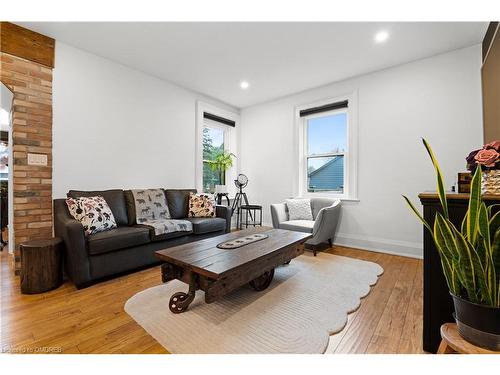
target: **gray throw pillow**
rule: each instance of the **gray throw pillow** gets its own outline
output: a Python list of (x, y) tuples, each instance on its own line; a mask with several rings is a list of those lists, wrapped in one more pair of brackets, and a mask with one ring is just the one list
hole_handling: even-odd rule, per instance
[(289, 220), (313, 220), (313, 218), (311, 206), (310, 199), (303, 198), (299, 198), (295, 199), (287, 199), (286, 202), (289, 214)]

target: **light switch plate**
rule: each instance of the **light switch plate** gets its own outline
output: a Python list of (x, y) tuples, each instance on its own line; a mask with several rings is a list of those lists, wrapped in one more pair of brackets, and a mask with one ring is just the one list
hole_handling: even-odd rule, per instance
[(47, 155), (45, 154), (36, 154), (28, 153), (28, 165), (39, 166), (47, 166)]

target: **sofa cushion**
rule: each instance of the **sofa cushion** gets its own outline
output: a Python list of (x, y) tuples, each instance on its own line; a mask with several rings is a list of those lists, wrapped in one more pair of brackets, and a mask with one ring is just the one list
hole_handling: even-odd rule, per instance
[(288, 221), (282, 222), (280, 224), (280, 229), (295, 231), (299, 232), (312, 233), (314, 224), (315, 222), (311, 220), (292, 220)]
[(67, 193), (67, 197), (71, 198), (88, 197), (97, 196), (101, 196), (105, 199), (111, 210), (118, 226), (128, 225), (128, 221), (127, 210), (123, 190), (117, 189), (112, 190), (96, 191), (85, 191), (71, 190)]
[(124, 196), (126, 205), (128, 220), (128, 225), (131, 226), (137, 224), (136, 221), (136, 217), (135, 202), (132, 191), (130, 190), (124, 190)]
[(196, 193), (196, 189), (167, 189), (165, 191), (170, 215), (172, 219), (179, 219), (186, 218), (188, 215), (189, 195), (191, 192)]
[(193, 226), (193, 234), (200, 234), (226, 230), (226, 220), (222, 218), (184, 218), (191, 222)]
[(147, 228), (150, 234), (150, 238), (152, 242), (162, 241), (170, 239), (179, 237), (186, 236), (193, 234), (193, 231), (179, 231), (167, 233), (156, 235), (153, 227), (145, 225), (139, 225), (139, 224), (134, 226), (139, 227)]
[(94, 234), (87, 237), (87, 245), (89, 254), (93, 255), (105, 253), (121, 249), (145, 244), (150, 242), (150, 234), (148, 228), (138, 227), (118, 227), (118, 228), (107, 231)]

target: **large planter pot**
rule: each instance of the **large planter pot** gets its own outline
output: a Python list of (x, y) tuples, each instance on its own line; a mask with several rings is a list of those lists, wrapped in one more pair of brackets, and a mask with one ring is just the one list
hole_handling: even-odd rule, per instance
[(452, 294), (455, 310), (455, 317), (457, 324), (459, 334), (466, 340), (478, 346), (492, 350), (500, 351), (500, 308), (498, 308), (472, 303)]
[(500, 170), (487, 170), (482, 172), (481, 190), (482, 194), (500, 194)]

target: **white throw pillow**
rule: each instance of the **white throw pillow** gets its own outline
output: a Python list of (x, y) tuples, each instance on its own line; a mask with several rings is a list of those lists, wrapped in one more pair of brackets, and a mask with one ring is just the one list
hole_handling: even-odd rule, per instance
[(310, 199), (287, 199), (286, 204), (288, 208), (289, 216), (289, 220), (313, 220), (313, 218), (311, 206)]

